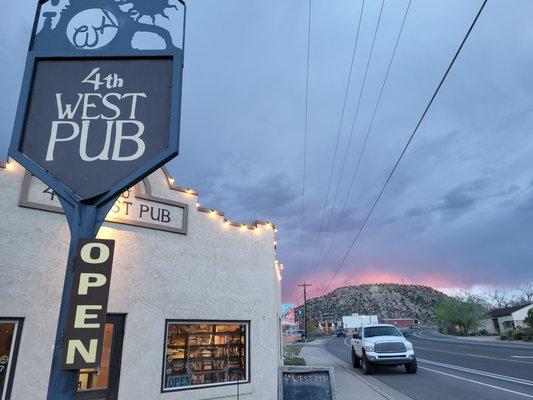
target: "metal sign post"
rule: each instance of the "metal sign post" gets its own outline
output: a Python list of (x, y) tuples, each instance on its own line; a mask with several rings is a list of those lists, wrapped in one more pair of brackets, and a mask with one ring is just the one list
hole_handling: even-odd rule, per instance
[[(101, 349), (98, 337), (103, 332), (111, 269), (113, 242), (94, 240), (105, 217), (120, 194), (178, 155), (186, 8), (183, 0), (40, 0), (37, 8), (9, 155), (53, 190), (60, 200), (70, 227), (71, 239), (48, 390), (48, 400), (69, 400), (75, 398), (78, 369), (99, 365)], [(100, 305), (91, 309), (82, 303), (93, 294), (100, 300)], [(98, 262), (106, 265), (106, 274), (91, 273), (91, 264)], [(89, 340), (84, 330), (91, 330), (94, 339)]]

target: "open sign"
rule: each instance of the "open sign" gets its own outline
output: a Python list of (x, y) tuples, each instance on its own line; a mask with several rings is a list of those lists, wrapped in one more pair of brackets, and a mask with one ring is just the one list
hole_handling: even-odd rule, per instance
[(106, 317), (114, 247), (115, 242), (112, 240), (80, 239), (74, 266), (74, 276), (66, 327), (63, 343), (61, 360), (63, 370), (76, 370), (86, 368), (97, 368), (100, 364)]

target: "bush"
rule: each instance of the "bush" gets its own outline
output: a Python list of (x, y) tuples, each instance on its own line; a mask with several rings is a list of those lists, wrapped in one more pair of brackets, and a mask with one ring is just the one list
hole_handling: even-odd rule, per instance
[(459, 335), (459, 332), (456, 326), (454, 325), (448, 325), (446, 328), (445, 333), (451, 335)]
[(463, 296), (456, 296), (444, 299), (436, 306), (435, 315), (435, 319), (438, 325), (448, 331), (453, 327), (454, 331), (448, 333), (453, 334), (458, 334), (465, 336), (474, 331), (481, 325), (485, 317), (488, 307), (484, 300), (478, 297), (469, 295)]
[(503, 334), (500, 337), (501, 340), (521, 340), (531, 342), (533, 341), (533, 328), (529, 327), (525, 327), (519, 326), (521, 327), (517, 327), (509, 329)]
[(528, 327), (533, 328), (533, 308), (529, 310), (527, 315), (525, 319), (524, 318), (524, 322)]
[(527, 342), (533, 342), (533, 327), (526, 327), (528, 328), (524, 329), (524, 335), (523, 340)]
[(484, 336), (488, 336), (489, 334), (487, 330), (485, 329), (481, 329), (479, 332), (480, 335)]
[(523, 340), (524, 338), (524, 330), (522, 329), (514, 329), (513, 333), (512, 331), (512, 336), (513, 340)]

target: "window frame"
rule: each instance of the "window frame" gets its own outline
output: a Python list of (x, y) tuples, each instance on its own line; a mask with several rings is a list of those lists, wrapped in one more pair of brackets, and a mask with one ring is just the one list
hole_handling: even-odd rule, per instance
[[(163, 351), (161, 377), (161, 394), (168, 393), (192, 390), (207, 389), (216, 387), (237, 385), (242, 385), (251, 383), (251, 355), (250, 351), (251, 345), (251, 320), (213, 320), (165, 319), (165, 329), (163, 339)], [(194, 324), (225, 325), (245, 325), (246, 371), (246, 380), (226, 382), (194, 385), (183, 387), (165, 388), (165, 370), (167, 346), (169, 324), (194, 325)]]
[(11, 344), (8, 366), (6, 373), (6, 384), (2, 392), (0, 392), (0, 400), (9, 400), (11, 397), (13, 383), (19, 351), (24, 320), (23, 318), (14, 318), (0, 317), (0, 322), (5, 324), (10, 323), (15, 323), (15, 328), (13, 336), (13, 341)]

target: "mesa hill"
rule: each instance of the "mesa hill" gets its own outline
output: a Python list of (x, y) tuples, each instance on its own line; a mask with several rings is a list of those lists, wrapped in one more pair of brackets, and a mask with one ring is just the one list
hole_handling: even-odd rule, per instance
[[(434, 319), (435, 306), (448, 296), (430, 287), (418, 285), (388, 284), (366, 284), (354, 286), (341, 287), (321, 297), (309, 299), (307, 303), (308, 320), (317, 323), (327, 320), (338, 320), (343, 316), (358, 313), (362, 315), (377, 315), (381, 318), (412, 318), (423, 323), (431, 323)], [(296, 309), (296, 317), (301, 309), (303, 319), (303, 305)]]

